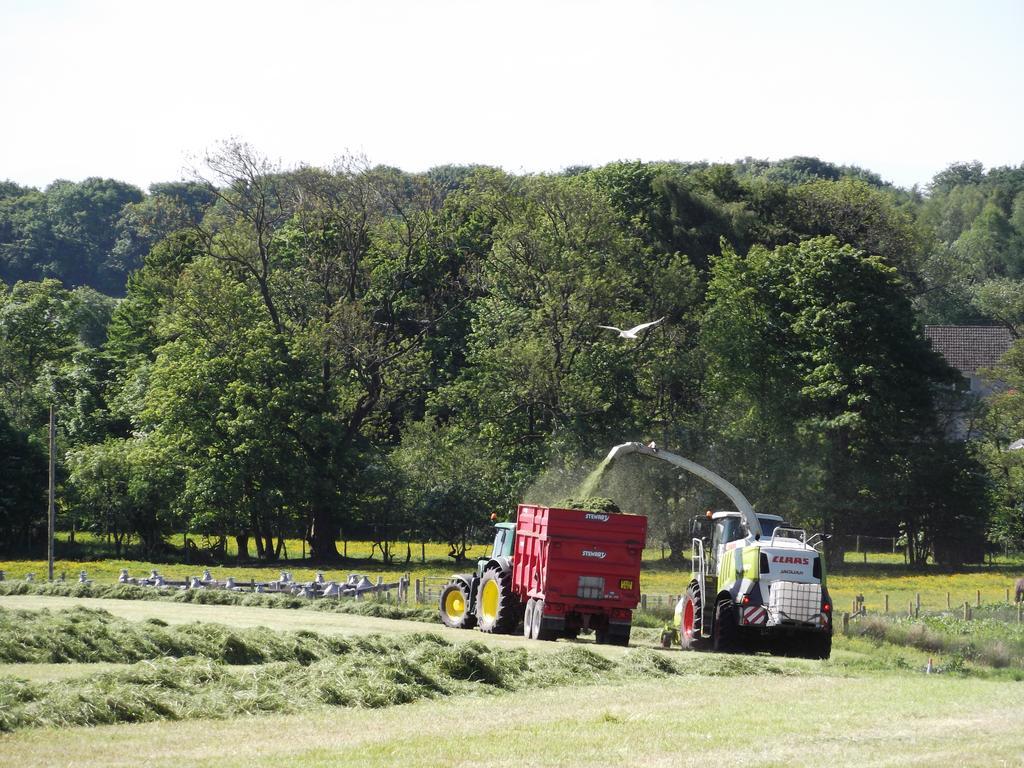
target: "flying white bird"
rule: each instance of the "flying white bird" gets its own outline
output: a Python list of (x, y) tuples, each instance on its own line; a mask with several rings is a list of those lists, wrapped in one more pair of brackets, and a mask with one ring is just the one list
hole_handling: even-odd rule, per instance
[(664, 317), (657, 320), (638, 325), (632, 328), (624, 330), (617, 327), (598, 325), (599, 328), (616, 331), (621, 338), (632, 339), (638, 338), (638, 333), (661, 323), (666, 318)]

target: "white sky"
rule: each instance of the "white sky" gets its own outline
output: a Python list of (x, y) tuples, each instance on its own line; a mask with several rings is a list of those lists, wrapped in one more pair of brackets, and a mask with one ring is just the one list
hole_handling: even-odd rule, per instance
[(41, 187), (57, 178), (113, 177), (138, 184), (181, 178), (190, 160), (221, 139), (236, 135), (283, 162), (325, 164), (346, 150), (365, 152), (372, 161), (415, 171), (446, 163), (485, 163), (516, 171), (540, 171), (624, 159), (731, 160), (749, 155), (774, 159), (800, 154), (868, 167), (902, 186), (925, 182), (952, 161), (979, 159), (988, 166), (1024, 163), (1024, 2), (1020, 0), (965, 2), (722, 0), (715, 2), (595, 1), (322, 1), (0, 0), (0, 177)]

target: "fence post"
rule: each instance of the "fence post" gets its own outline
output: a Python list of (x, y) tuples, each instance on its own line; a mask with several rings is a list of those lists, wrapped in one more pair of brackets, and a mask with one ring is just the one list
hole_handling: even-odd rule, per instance
[(978, 589), (976, 595), (977, 593), (977, 606), (980, 607), (981, 605), (981, 591), (982, 590)]
[(919, 614), (921, 605), (921, 597), (919, 592), (917, 593), (916, 594), (916, 614)]
[(947, 610), (951, 610), (951, 597), (950, 592), (946, 591), (946, 600)]
[(422, 603), (421, 592), (421, 580), (417, 578), (415, 581), (415, 599), (417, 604)]
[(848, 613), (844, 613), (842, 619), (842, 630), (844, 635), (849, 635), (849, 622), (850, 616)]
[(1010, 602), (1010, 589), (1011, 588), (1007, 587), (1005, 593), (1005, 601), (1008, 605)]
[(425, 555), (425, 542), (421, 542), (421, 563), (425, 564), (426, 560)]
[(970, 618), (970, 608), (969, 604), (966, 600), (963, 605), (963, 620), (967, 622)]
[(645, 611), (647, 610), (647, 596), (644, 592), (641, 595), (641, 609)]
[(909, 601), (908, 606), (908, 617), (914, 617), (914, 605), (913, 601)]
[(885, 593), (884, 598), (884, 613), (888, 615), (889, 609), (889, 595)]

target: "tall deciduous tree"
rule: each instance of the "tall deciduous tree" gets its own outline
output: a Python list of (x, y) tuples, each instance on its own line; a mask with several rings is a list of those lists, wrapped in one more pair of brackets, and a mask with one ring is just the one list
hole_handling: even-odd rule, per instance
[[(929, 348), (916, 327), (911, 305), (897, 272), (882, 259), (840, 244), (833, 238), (818, 238), (772, 250), (755, 248), (744, 258), (727, 249), (716, 263), (708, 295), (711, 302), (705, 325), (705, 345), (712, 364), (708, 390), (717, 398), (737, 455), (760, 457), (748, 482), (772, 506), (822, 526), (827, 533), (843, 533), (854, 520), (862, 529), (874, 526), (892, 533), (898, 525), (927, 552), (931, 536), (955, 515), (974, 514), (976, 523), (987, 511), (981, 499), (971, 508), (955, 510), (932, 485), (919, 481), (924, 467), (944, 466), (946, 476), (970, 476), (978, 467), (969, 458), (947, 448), (935, 418), (932, 386), (953, 380), (953, 375)], [(795, 496), (786, 489), (809, 489), (810, 496)]]

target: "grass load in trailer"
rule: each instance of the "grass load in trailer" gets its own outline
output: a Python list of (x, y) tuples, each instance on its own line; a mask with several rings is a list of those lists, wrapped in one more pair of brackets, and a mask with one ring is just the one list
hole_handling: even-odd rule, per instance
[(456, 574), (441, 593), (440, 614), (442, 622), (457, 629), (476, 626), (484, 632), (511, 633), (521, 630), (525, 637), (542, 640), (577, 637), (582, 629), (593, 629), (598, 643), (628, 645), (633, 611), (639, 603), (641, 555), (646, 542), (647, 518), (642, 516), (520, 504), (516, 523), (498, 523), (492, 553), (479, 561), (475, 574)]

